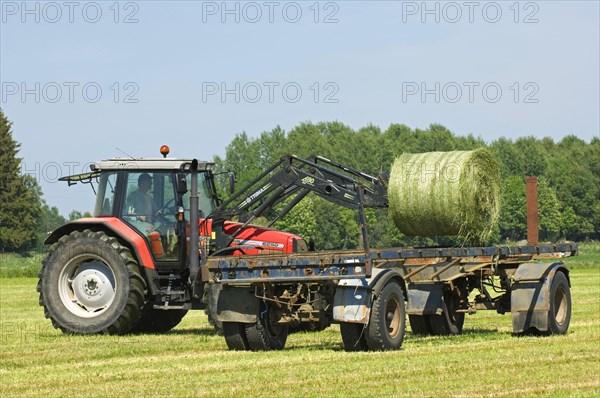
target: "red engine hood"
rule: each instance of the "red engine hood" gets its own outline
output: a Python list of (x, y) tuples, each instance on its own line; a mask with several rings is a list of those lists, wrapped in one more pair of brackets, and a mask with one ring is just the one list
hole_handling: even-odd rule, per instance
[[(306, 251), (306, 244), (300, 236), (290, 233), (275, 230), (261, 226), (247, 225), (236, 237), (230, 246), (256, 246), (256, 249), (244, 249), (244, 254), (250, 255), (263, 254), (274, 251), (288, 253), (294, 252), (294, 242), (296, 241), (297, 250), (302, 251)], [(212, 236), (212, 220), (207, 220), (201, 219), (199, 231), (200, 236)], [(225, 233), (232, 235), (242, 224), (234, 222), (225, 222), (224, 227)], [(241, 255), (240, 251), (236, 251), (234, 255)]]

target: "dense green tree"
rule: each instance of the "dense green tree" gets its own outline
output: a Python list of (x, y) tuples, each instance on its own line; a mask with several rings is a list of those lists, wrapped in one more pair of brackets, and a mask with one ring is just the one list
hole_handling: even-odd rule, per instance
[(92, 217), (92, 214), (88, 211), (87, 211), (83, 213), (80, 211), (76, 210), (72, 210), (69, 214), (68, 219), (68, 221), (73, 221), (82, 218), (87, 218)]
[(318, 224), (314, 209), (314, 196), (309, 195), (295, 206), (288, 214), (275, 224), (275, 228), (296, 234), (307, 240), (311, 238), (313, 239), (317, 238), (319, 225)]
[(45, 239), (48, 233), (52, 231), (60, 226), (66, 222), (65, 218), (59, 214), (58, 208), (54, 206), (50, 206), (44, 201), (42, 206), (41, 211), (38, 229), (38, 244), (41, 245)]
[(510, 176), (504, 179), (502, 190), (502, 202), (501, 213), (499, 221), (500, 232), (501, 236), (509, 240), (517, 241), (526, 238), (526, 209), (525, 182), (523, 177), (517, 176)]
[(597, 161), (594, 157), (595, 145), (587, 144), (576, 136), (567, 136), (559, 142), (548, 156), (548, 165), (547, 176), (550, 184), (555, 190), (559, 201), (564, 209), (571, 208), (575, 215), (575, 229), (571, 230), (570, 238), (579, 240), (591, 237), (598, 237), (599, 230), (594, 225), (597, 209), (596, 205), (600, 196), (600, 178), (594, 174), (593, 168)]
[(0, 251), (25, 251), (35, 246), (37, 239), (38, 223), (41, 206), (41, 192), (33, 176), (24, 176), (20, 174), (21, 160), (18, 156), (20, 145), (13, 138), (11, 129), (12, 124), (0, 109)]
[(548, 183), (546, 178), (540, 177), (538, 181), (538, 189), (539, 239), (542, 241), (554, 241), (559, 239), (564, 228), (564, 224), (561, 211), (561, 206), (555, 191)]
[[(482, 139), (472, 135), (457, 136), (443, 126), (434, 124), (425, 129), (412, 129), (402, 124), (392, 124), (383, 132), (379, 127), (371, 125), (355, 130), (339, 122), (303, 123), (286, 133), (278, 127), (253, 139), (243, 133), (237, 136), (228, 147), (225, 159), (216, 158), (217, 162), (237, 173), (238, 180), (242, 186), (276, 161), (284, 152), (306, 157), (312, 154), (317, 154), (376, 176), (390, 169), (395, 158), (405, 152), (415, 153), (433, 151), (469, 150), (487, 146), (497, 160), (501, 173), (503, 189), (500, 221), (489, 243), (511, 240), (520, 240), (526, 238), (525, 177), (531, 175), (539, 176), (539, 216), (540, 240), (600, 238), (600, 139), (594, 138), (589, 144), (574, 136), (568, 136), (559, 142), (546, 138), (524, 137), (513, 140), (501, 138), (487, 145)], [(307, 199), (276, 225), (277, 228), (313, 238), (319, 249), (360, 248), (360, 238), (355, 212), (310, 195)], [(384, 210), (371, 210), (367, 211), (371, 246), (378, 247), (404, 245), (425, 246), (434, 244), (449, 245), (469, 244), (457, 237), (406, 237), (397, 230)]]

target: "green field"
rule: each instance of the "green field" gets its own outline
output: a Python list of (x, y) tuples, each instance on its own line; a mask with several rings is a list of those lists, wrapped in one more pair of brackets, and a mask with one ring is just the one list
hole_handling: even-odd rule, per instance
[(13, 264), (19, 256), (5, 255), (0, 262), (0, 397), (177, 396), (355, 396), (359, 397), (372, 396), (600, 396), (600, 244), (581, 245), (581, 256), (566, 261), (571, 271), (573, 306), (571, 326), (566, 336), (538, 337), (511, 337), (511, 315), (499, 315), (494, 312), (480, 312), (466, 318), (464, 335), (449, 337), (417, 337), (408, 332), (401, 351), (381, 353), (347, 353), (343, 351), (337, 325), (318, 333), (301, 333), (290, 335), (285, 351), (262, 353), (228, 351), (223, 338), (213, 333), (201, 311), (191, 312), (176, 329), (165, 335), (98, 336), (65, 336), (53, 329), (37, 304), (36, 279), (18, 275), (31, 275), (37, 264)]

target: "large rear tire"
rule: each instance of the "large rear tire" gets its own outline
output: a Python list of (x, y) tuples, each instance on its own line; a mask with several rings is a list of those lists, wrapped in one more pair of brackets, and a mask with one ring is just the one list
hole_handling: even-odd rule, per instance
[(394, 280), (390, 280), (379, 293), (373, 303), (369, 324), (366, 330), (366, 341), (369, 349), (375, 351), (398, 350), (402, 344), (405, 332), (405, 304), (403, 291), (398, 282)]
[(44, 309), (45, 316), (51, 320), (54, 326), (69, 334), (123, 334), (129, 332), (138, 322), (143, 312), (147, 293), (146, 284), (140, 272), (139, 265), (129, 250), (112, 237), (103, 232), (85, 231), (75, 231), (62, 237), (50, 249), (39, 272), (39, 281), (37, 287), (39, 294), (39, 303)]
[(131, 332), (134, 333), (143, 333), (156, 334), (165, 333), (171, 330), (179, 324), (188, 311), (186, 310), (165, 310), (149, 308), (142, 316)]

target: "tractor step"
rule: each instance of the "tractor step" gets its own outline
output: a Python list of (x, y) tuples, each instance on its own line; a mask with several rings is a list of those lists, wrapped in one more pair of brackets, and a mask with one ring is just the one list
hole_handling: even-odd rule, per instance
[(184, 305), (186, 304), (183, 304), (179, 305), (154, 305), (153, 307), (154, 309), (167, 310), (187, 309), (188, 309), (189, 306)]
[(187, 292), (186, 290), (174, 290), (162, 289), (157, 293), (160, 295), (169, 295), (173, 296), (176, 295), (180, 295), (184, 296), (188, 293)]

